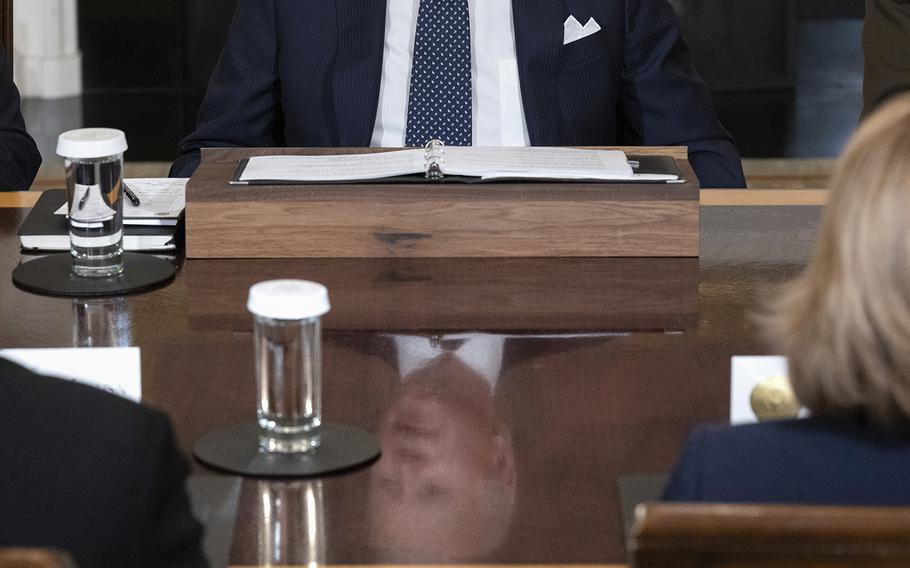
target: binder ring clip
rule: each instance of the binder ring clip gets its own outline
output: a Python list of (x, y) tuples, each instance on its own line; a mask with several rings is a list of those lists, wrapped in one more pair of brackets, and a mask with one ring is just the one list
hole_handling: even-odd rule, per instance
[(426, 143), (425, 148), (425, 161), (424, 166), (426, 179), (437, 181), (442, 180), (444, 176), (441, 166), (444, 161), (445, 155), (445, 145), (441, 140), (433, 139)]

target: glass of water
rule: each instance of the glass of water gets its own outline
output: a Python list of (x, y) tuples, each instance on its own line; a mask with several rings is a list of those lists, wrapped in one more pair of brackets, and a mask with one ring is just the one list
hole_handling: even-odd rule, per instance
[(327, 289), (321, 284), (299, 280), (273, 280), (259, 283), (251, 287), (247, 307), (254, 316), (254, 339), (258, 401), (257, 415), (260, 432), (260, 447), (262, 451), (282, 453), (303, 453), (320, 446), (319, 429), (321, 422), (321, 319), (330, 309)]
[(67, 200), (73, 271), (77, 276), (94, 277), (107, 277), (119, 275), (123, 269), (122, 255), (123, 201), (122, 181), (123, 177), (123, 154), (127, 148), (126, 135), (120, 130), (100, 128), (90, 128), (71, 131), (61, 134), (58, 140), (57, 152), (64, 160), (66, 170)]
[(327, 534), (322, 480), (309, 481), (258, 481), (258, 539), (258, 564), (264, 566), (287, 566), (316, 567), (326, 562)]

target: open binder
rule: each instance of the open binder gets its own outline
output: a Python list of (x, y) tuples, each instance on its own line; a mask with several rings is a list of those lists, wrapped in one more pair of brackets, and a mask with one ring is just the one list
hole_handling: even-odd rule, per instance
[[(22, 250), (28, 252), (65, 251), (70, 249), (69, 225), (66, 216), (54, 214), (59, 208), (67, 203), (66, 191), (62, 189), (45, 190), (20, 227), (18, 233)], [(181, 215), (176, 225), (137, 225), (123, 224), (123, 246), (126, 251), (171, 251), (176, 250), (181, 237), (183, 216)]]
[(448, 182), (467, 183), (511, 181), (532, 182), (536, 181), (646, 183), (681, 183), (685, 182), (674, 159), (669, 156), (627, 155), (617, 150), (593, 150), (558, 147), (447, 147), (439, 140), (428, 142), (425, 148), (351, 154), (294, 156), (257, 156), (240, 161), (230, 181), (234, 185), (281, 185), (349, 183), (395, 183)]

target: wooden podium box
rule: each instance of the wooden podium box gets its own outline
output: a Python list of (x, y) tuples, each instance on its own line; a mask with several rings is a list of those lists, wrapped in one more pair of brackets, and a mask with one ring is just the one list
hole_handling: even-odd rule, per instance
[(333, 307), (323, 320), (324, 329), (350, 331), (462, 331), (568, 333), (686, 330), (697, 326), (699, 271), (699, 258), (338, 258), (330, 259), (199, 259), (187, 261), (182, 270), (187, 283), (189, 320), (191, 329), (248, 332), (252, 330), (252, 317), (245, 306), (250, 286), (263, 280), (288, 278), (318, 281), (329, 288)]
[(249, 149), (203, 149), (201, 165), (188, 184), (186, 202), (186, 249), (188, 258), (447, 257), (696, 257), (699, 251), (699, 183), (687, 160), (686, 147), (666, 148), (621, 148), (629, 154), (662, 154), (674, 157), (686, 182), (677, 184), (560, 182), (490, 183), (381, 183), (262, 186), (232, 186), (228, 182), (241, 159), (259, 155), (290, 155), (376, 152), (375, 148), (338, 149), (290, 148)]

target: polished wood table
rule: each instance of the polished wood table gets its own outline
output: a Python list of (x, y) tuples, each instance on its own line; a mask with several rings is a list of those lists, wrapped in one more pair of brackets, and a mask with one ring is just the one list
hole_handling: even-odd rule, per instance
[[(59, 347), (93, 345), (138, 345), (142, 348), (143, 401), (171, 416), (184, 452), (207, 431), (254, 418), (253, 346), (243, 301), (247, 285), (261, 279), (290, 276), (327, 281), (333, 294), (333, 312), (324, 320), (324, 415), (328, 420), (353, 424), (379, 434), (386, 452), (381, 460), (365, 469), (310, 482), (243, 481), (231, 553), (232, 564), (307, 563), (311, 558), (333, 564), (449, 563), (524, 564), (600, 564), (626, 561), (617, 481), (624, 475), (668, 472), (689, 431), (700, 422), (728, 420), (730, 356), (765, 353), (750, 317), (774, 286), (798, 274), (810, 256), (825, 197), (824, 192), (702, 192), (701, 259), (416, 259), (241, 261), (183, 261), (175, 282), (152, 293), (105, 300), (71, 300), (36, 296), (13, 288), (9, 274), (21, 260), (16, 233), (31, 194), (0, 197), (0, 302), (0, 347)], [(402, 345), (439, 343), (454, 332), (462, 338), (485, 337), (503, 359), (489, 377), (449, 354), (406, 365)]]

